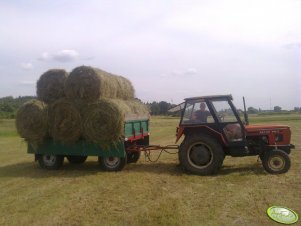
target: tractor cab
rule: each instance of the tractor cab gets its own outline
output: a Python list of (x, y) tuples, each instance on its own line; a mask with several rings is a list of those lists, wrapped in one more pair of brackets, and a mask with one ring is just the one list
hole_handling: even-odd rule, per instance
[(240, 118), (239, 114), (232, 102), (232, 95), (220, 95), (218, 96), (210, 96), (187, 98), (185, 99), (185, 103), (181, 118), (177, 135), (177, 140), (179, 140), (183, 133), (193, 130), (194, 131), (199, 130), (206, 131), (216, 137), (222, 140), (224, 146), (241, 146), (245, 147), (245, 129), (244, 124)]
[(291, 132), (289, 126), (269, 125), (248, 125), (248, 118), (245, 110), (245, 118), (244, 122), (241, 120), (240, 115), (232, 102), (232, 95), (217, 95), (213, 96), (207, 96), (186, 98), (184, 104), (179, 125), (177, 129), (176, 142), (184, 135), (184, 138), (180, 146), (179, 153), (180, 164), (187, 170), (193, 173), (204, 175), (212, 174), (221, 167), (225, 156), (229, 155), (234, 157), (258, 155), (262, 161), (265, 170), (271, 173), (284, 173), (290, 168), (290, 161), (288, 155), (293, 147), (290, 143)]

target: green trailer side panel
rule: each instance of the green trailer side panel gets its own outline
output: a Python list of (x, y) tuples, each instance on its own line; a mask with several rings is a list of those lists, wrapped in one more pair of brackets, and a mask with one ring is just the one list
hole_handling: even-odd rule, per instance
[[(91, 156), (112, 157), (125, 157), (126, 154), (125, 149), (124, 141), (121, 141), (105, 149), (102, 148), (96, 144), (90, 143), (84, 140), (79, 141), (74, 144), (68, 145), (55, 142), (50, 138), (44, 140), (43, 144), (36, 146), (31, 145), (33, 144), (28, 144), (28, 148), (27, 152), (32, 154), (63, 155)], [(149, 141), (148, 135), (146, 136), (144, 135), (149, 133), (149, 119), (144, 119), (142, 120), (136, 120), (126, 121), (124, 125), (124, 130), (125, 138), (133, 137), (137, 137), (141, 136), (142, 139), (138, 138), (138, 145), (148, 145)]]
[(134, 135), (137, 136), (141, 135), (143, 131), (144, 134), (149, 132), (149, 120), (147, 119), (145, 120), (137, 120), (127, 121), (124, 126), (124, 130), (125, 138), (128, 138), (134, 136)]
[(112, 145), (106, 149), (102, 149), (102, 148), (95, 144), (86, 142), (85, 140), (81, 140), (74, 144), (70, 145), (63, 144), (55, 142), (51, 139), (46, 139), (43, 144), (36, 147), (30, 144), (28, 144), (28, 153), (39, 154), (46, 154), (51, 155), (49, 154), (58, 155), (69, 155), (86, 156), (90, 156), (113, 157), (125, 157), (125, 151), (124, 142), (122, 141), (115, 144), (117, 145)]
[(127, 138), (131, 136), (132, 136), (133, 130), (133, 128), (132, 123), (127, 122), (126, 124), (125, 122), (125, 128), (124, 126), (125, 132), (125, 137)]

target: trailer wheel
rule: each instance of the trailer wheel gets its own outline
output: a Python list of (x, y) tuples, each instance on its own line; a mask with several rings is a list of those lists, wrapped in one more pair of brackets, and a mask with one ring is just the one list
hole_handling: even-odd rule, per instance
[(127, 163), (135, 163), (139, 160), (141, 153), (140, 151), (138, 152), (127, 153)]
[(70, 155), (65, 157), (68, 159), (69, 163), (74, 164), (81, 164), (85, 162), (87, 158), (87, 156), (72, 156)]
[(64, 156), (56, 155), (39, 155), (37, 156), (40, 167), (44, 169), (52, 170), (56, 170), (60, 168), (63, 164), (64, 158)]
[(273, 174), (280, 174), (285, 173), (290, 169), (291, 163), (290, 159), (287, 153), (281, 150), (277, 149), (278, 150), (272, 150), (265, 153), (262, 159), (262, 164), (264, 168), (268, 173)]
[(223, 150), (220, 144), (214, 139), (208, 136), (195, 134), (196, 135), (187, 136), (184, 141), (180, 146), (179, 155), (179, 160), (182, 167), (187, 171), (194, 174), (203, 175), (210, 175), (215, 173), (221, 168), (225, 155)]
[(103, 170), (112, 172), (115, 171), (121, 171), (123, 169), (127, 162), (127, 157), (125, 156), (124, 158), (118, 157), (99, 157), (98, 160)]

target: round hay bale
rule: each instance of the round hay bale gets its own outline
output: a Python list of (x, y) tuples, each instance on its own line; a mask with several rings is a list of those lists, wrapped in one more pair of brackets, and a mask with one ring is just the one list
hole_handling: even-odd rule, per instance
[(65, 96), (64, 91), (64, 85), (66, 80), (68, 76), (68, 74), (65, 70), (61, 69), (51, 69), (46, 72), (40, 76), (39, 80), (37, 82), (37, 95), (38, 99), (43, 101), (47, 103), (51, 103), (58, 99), (59, 99)]
[(82, 127), (83, 137), (90, 142), (95, 143), (105, 148), (112, 144), (113, 144), (119, 141), (123, 134), (124, 118), (122, 111), (117, 104), (112, 101), (108, 99), (102, 99), (94, 103), (89, 104), (83, 114), (83, 120)]
[(134, 97), (134, 90), (132, 85), (130, 81), (121, 76), (117, 76), (101, 70), (87, 66), (81, 66), (74, 69), (70, 74), (66, 80), (64, 90), (67, 97), (71, 99), (81, 99), (89, 102), (93, 102), (98, 100), (102, 97), (107, 98), (112, 98), (129, 99)]
[(71, 101), (65, 98), (63, 98), (56, 101), (49, 106), (49, 123), (48, 121), (49, 129), (49, 134), (54, 140), (64, 144), (72, 144), (79, 140), (81, 133), (81, 117), (80, 113)]
[(19, 135), (27, 141), (33, 144), (40, 144), (44, 141), (43, 140), (47, 135), (48, 130), (47, 117), (47, 105), (44, 103), (38, 100), (34, 100), (24, 103), (18, 110), (16, 116), (16, 127), (19, 134)]
[(116, 97), (122, 99), (126, 100), (129, 99), (133, 99), (135, 91), (133, 86), (131, 82), (127, 79), (121, 76), (117, 76), (116, 78), (117, 82), (117, 93)]

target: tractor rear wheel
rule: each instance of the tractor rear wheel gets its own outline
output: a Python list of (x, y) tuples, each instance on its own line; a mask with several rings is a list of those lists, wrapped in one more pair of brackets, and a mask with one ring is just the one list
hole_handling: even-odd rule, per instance
[(51, 170), (56, 170), (60, 168), (63, 164), (64, 158), (64, 156), (56, 155), (44, 155), (42, 154), (37, 156), (38, 161), (41, 168)]
[(87, 156), (72, 156), (70, 155), (65, 157), (68, 159), (69, 163), (74, 164), (81, 164), (85, 162), (87, 158)]
[(280, 174), (285, 173), (290, 169), (291, 163), (290, 159), (287, 153), (281, 150), (277, 149), (278, 150), (273, 150), (266, 152), (263, 156), (262, 160), (262, 164), (264, 168), (268, 173), (273, 174)]
[(190, 136), (188, 135), (180, 146), (179, 155), (179, 160), (181, 165), (185, 170), (194, 174), (203, 175), (210, 175), (215, 173), (221, 168), (225, 155), (223, 150), (220, 144), (214, 139), (208, 136), (204, 135), (199, 135), (195, 134)]
[(111, 171), (109, 172), (117, 171), (121, 171), (125, 166), (127, 162), (127, 158), (125, 154), (125, 157), (99, 157), (98, 160), (102, 169), (106, 171)]

